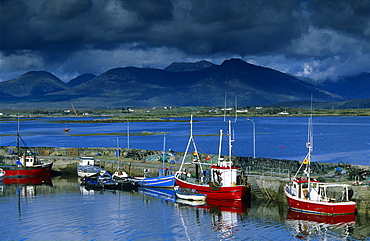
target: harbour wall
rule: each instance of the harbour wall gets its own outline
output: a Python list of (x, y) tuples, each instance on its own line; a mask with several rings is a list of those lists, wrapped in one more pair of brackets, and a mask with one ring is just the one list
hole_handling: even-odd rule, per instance
[[(97, 160), (97, 164), (111, 172), (115, 171), (119, 168), (125, 171), (131, 176), (143, 176), (144, 170), (151, 175), (157, 175), (158, 171), (162, 166), (161, 160), (158, 156), (162, 155), (162, 151), (134, 149), (121, 149), (118, 153), (116, 148), (65, 148), (43, 147), (32, 147), (31, 150), (39, 154), (39, 158), (53, 161), (53, 171), (54, 175), (72, 176), (76, 174), (76, 168), (80, 156), (89, 156), (93, 157)], [(286, 184), (299, 166), (299, 161), (283, 160), (265, 158), (239, 157), (232, 157), (234, 163), (246, 171), (248, 178), (248, 182), (251, 186), (252, 192), (252, 196), (256, 199), (267, 199), (282, 202), (287, 202), (283, 191)], [(370, 185), (365, 186), (353, 186), (354, 192), (354, 199), (356, 199), (358, 210), (370, 215), (369, 211), (370, 205)], [(179, 169), (180, 163), (180, 158), (185, 154), (180, 152), (173, 152), (171, 158), (164, 164), (173, 174)], [(347, 170), (347, 176), (336, 176), (332, 181), (339, 181), (349, 183), (353, 183), (349, 180), (350, 170), (369, 170), (369, 166), (346, 166), (341, 167)], [(335, 170), (337, 164), (328, 164), (318, 163), (313, 168), (314, 172), (323, 176)], [(16, 150), (16, 147), (0, 146), (0, 161), (5, 162), (9, 162), (14, 159), (14, 155), (9, 155)], [(194, 168), (190, 167), (186, 167), (188, 172), (195, 172)], [(202, 154), (200, 158), (205, 159), (206, 155)], [(214, 160), (215, 155), (210, 155)], [(155, 155), (158, 158), (151, 158)]]

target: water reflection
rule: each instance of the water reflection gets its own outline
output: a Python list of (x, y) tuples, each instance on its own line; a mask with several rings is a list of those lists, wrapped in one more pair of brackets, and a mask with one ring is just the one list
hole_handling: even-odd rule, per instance
[(43, 240), (52, 239), (60, 235), (60, 240), (198, 240), (312, 240), (369, 240), (370, 218), (366, 215), (362, 214), (330, 217), (326, 216), (317, 216), (289, 211), (286, 203), (281, 203), (274, 201), (258, 203), (254, 202), (250, 203), (241, 201), (231, 202), (215, 200), (208, 200), (204, 203), (194, 203), (176, 199), (174, 191), (169, 189), (159, 189), (141, 188), (137, 191), (130, 192), (118, 190), (89, 190), (79, 184), (77, 177), (65, 178), (58, 177), (51, 180), (39, 180), (31, 179), (27, 184), (25, 179), (14, 180), (0, 183), (0, 204), (6, 219), (0, 220), (0, 226), (6, 228), (0, 231), (0, 236), (5, 240)]
[(175, 193), (173, 189), (159, 188), (153, 188), (139, 187), (138, 190), (141, 193), (145, 195), (149, 195), (149, 196), (161, 199), (172, 202), (175, 202), (176, 200)]
[(354, 214), (346, 215), (329, 216), (309, 214), (307, 213), (302, 213), (289, 210), (287, 216), (286, 224), (291, 228), (291, 234), (300, 239), (307, 240), (311, 240), (312, 238), (319, 239), (326, 239), (326, 237), (330, 236), (345, 240), (353, 234), (354, 226), (356, 222)]
[(52, 186), (52, 182), (50, 177), (34, 177), (20, 176), (18, 177), (14, 177), (10, 178), (6, 177), (2, 180), (5, 185), (16, 184), (22, 185), (21, 184), (28, 186), (33, 185), (33, 186), (40, 185), (45, 185)]

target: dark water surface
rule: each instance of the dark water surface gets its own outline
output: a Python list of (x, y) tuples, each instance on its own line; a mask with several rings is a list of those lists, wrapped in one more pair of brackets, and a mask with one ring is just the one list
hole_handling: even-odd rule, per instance
[(0, 183), (0, 205), (1, 209), (0, 234), (1, 240), (370, 240), (370, 218), (363, 214), (334, 218), (324, 218), (320, 216), (309, 216), (290, 212), (285, 202), (241, 203), (227, 203), (207, 201), (203, 206), (192, 206), (178, 202), (169, 190), (157, 190), (145, 189), (133, 192), (121, 191), (99, 191), (89, 190), (79, 185), (77, 178), (64, 179), (59, 177), (53, 179), (49, 185), (9, 184)]
[[(184, 153), (189, 136), (190, 129), (189, 118), (183, 118), (184, 122), (141, 122), (119, 123), (69, 123), (65, 124), (49, 122), (67, 118), (43, 118), (36, 120), (22, 120), (20, 124), (20, 133), (28, 146), (75, 147), (117, 147), (117, 136), (121, 148), (128, 148), (155, 150), (163, 150), (163, 135), (157, 133), (166, 132), (166, 148)], [(363, 165), (370, 165), (370, 117), (314, 117), (314, 142), (313, 161), (336, 163), (340, 162)], [(307, 152), (305, 145), (307, 138), (307, 117), (260, 117), (254, 118), (256, 134), (256, 156), (260, 157), (281, 159), (302, 160)], [(199, 152), (210, 154), (218, 154), (219, 130), (223, 129), (226, 134), (228, 130), (228, 125), (223, 118), (194, 118), (193, 131)], [(252, 122), (241, 117), (232, 125), (235, 141), (233, 145), (233, 156), (253, 156), (253, 129)], [(0, 126), (0, 146), (15, 146), (15, 135), (18, 125), (17, 121), (1, 121)], [(94, 119), (92, 118), (74, 117), (66, 120)], [(227, 155), (227, 143), (225, 143), (223, 155)], [(143, 132), (153, 133), (153, 135), (141, 136)], [(61, 130), (71, 128), (70, 132), (66, 133)], [(129, 139), (126, 133), (130, 133)]]

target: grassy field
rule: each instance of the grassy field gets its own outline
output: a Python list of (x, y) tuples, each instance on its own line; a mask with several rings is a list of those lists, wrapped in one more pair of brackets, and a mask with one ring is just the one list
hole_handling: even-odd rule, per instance
[[(64, 110), (26, 110), (28, 109), (20, 110), (0, 110), (0, 120), (5, 121), (13, 118), (24, 117), (34, 118), (47, 117), (76, 117), (67, 122), (86, 122), (87, 120), (80, 117), (104, 117), (98, 119), (90, 120), (87, 122), (123, 122), (128, 121), (132, 122), (137, 121), (176, 121), (170, 118), (185, 117), (192, 115), (195, 117), (223, 117), (224, 115), (228, 116), (249, 117), (278, 117), (301, 116), (307, 116), (311, 114), (311, 109), (292, 108), (272, 107), (260, 107), (238, 108), (238, 113), (234, 110), (229, 110), (225, 111), (222, 107), (158, 107), (156, 108), (141, 108), (119, 109), (85, 109), (77, 110), (77, 116), (73, 111), (67, 112)], [(364, 108), (366, 109), (313, 109), (312, 114), (314, 116), (370, 116), (370, 109)]]

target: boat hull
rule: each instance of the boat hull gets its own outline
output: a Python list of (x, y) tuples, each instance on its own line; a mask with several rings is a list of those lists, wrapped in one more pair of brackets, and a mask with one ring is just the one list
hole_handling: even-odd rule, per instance
[(247, 186), (237, 185), (238, 186), (226, 187), (213, 188), (209, 185), (200, 185), (184, 181), (177, 178), (176, 177), (175, 183), (181, 188), (189, 188), (194, 189), (198, 192), (206, 195), (208, 200), (209, 199), (228, 200), (242, 200), (246, 198), (247, 196), (248, 190)]
[[(182, 191), (182, 189), (181, 189), (176, 186), (175, 189), (175, 193), (178, 198), (191, 201), (205, 201), (206, 199), (206, 195), (198, 192), (193, 193), (193, 192)], [(188, 189), (191, 190), (193, 189)]]
[(32, 166), (33, 167), (28, 167), (20, 166), (22, 167), (16, 166), (6, 166), (2, 167), (6, 173), (5, 177), (27, 176), (29, 177), (40, 176), (50, 176), (53, 163), (52, 162), (50, 163), (43, 164)]
[(343, 223), (350, 224), (355, 223), (355, 214), (337, 215), (336, 216), (320, 215), (306, 213), (298, 212), (291, 210), (289, 210), (287, 216), (287, 220), (303, 220), (308, 221), (321, 223), (336, 224), (345, 224)]
[(99, 174), (103, 171), (105, 170), (97, 166), (91, 165), (79, 165), (78, 163), (77, 168), (77, 173), (78, 177), (89, 177), (94, 175)]
[(285, 195), (287, 199), (288, 203), (290, 209), (295, 211), (300, 212), (315, 214), (322, 215), (328, 215), (330, 216), (339, 215), (354, 214), (356, 210), (356, 203), (351, 201), (347, 202), (342, 202), (334, 203), (326, 202), (312, 201), (304, 199), (296, 198), (298, 197), (290, 195), (285, 189)]
[(143, 187), (162, 188), (173, 188), (175, 183), (175, 179), (174, 175), (167, 175), (169, 176), (165, 176), (153, 178), (143, 178), (134, 180), (138, 183), (139, 186)]

